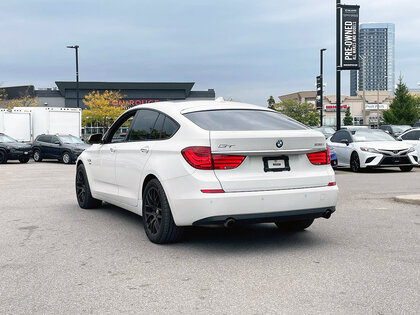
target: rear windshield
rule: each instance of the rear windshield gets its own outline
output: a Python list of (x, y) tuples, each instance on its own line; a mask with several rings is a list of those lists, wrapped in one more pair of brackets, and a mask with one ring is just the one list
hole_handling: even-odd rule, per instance
[(206, 130), (219, 131), (234, 131), (257, 130), (300, 130), (307, 129), (307, 127), (300, 123), (286, 116), (276, 112), (257, 110), (247, 110), (226, 109), (222, 110), (214, 110), (193, 112), (184, 114), (185, 116), (200, 127)]

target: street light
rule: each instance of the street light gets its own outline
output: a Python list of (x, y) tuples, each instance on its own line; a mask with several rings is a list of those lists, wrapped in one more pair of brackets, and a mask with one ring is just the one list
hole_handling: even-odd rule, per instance
[(362, 107), (363, 124), (365, 124), (365, 116), (366, 114), (365, 109), (366, 105), (365, 90), (365, 80), (366, 72), (365, 74), (366, 68), (366, 59), (364, 56), (360, 55), (358, 56), (363, 60), (362, 67), (362, 79), (363, 89), (362, 99), (363, 97), (362, 103), (363, 109)]
[(72, 46), (67, 46), (67, 48), (74, 49), (75, 49), (76, 61), (76, 86), (77, 108), (80, 108), (79, 103), (79, 79), (78, 62), (78, 50), (79, 46), (78, 45), (74, 45)]
[(323, 52), (327, 50), (326, 48), (322, 48), (321, 50), (320, 48), (320, 126), (323, 126)]

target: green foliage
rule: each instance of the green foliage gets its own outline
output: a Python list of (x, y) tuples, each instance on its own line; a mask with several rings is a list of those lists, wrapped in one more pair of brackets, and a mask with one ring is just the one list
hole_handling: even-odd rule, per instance
[(267, 101), (269, 110), (270, 109), (275, 109), (275, 101), (273, 97), (274, 96), (270, 96), (268, 100)]
[(319, 126), (319, 114), (313, 105), (308, 103), (303, 103), (299, 104), (299, 102), (295, 100), (287, 100), (275, 105), (275, 109), (281, 113), (290, 117), (306, 125), (313, 126)]
[(351, 116), (350, 107), (348, 106), (345, 112), (345, 116), (343, 120), (344, 125), (347, 126), (353, 125), (353, 117)]
[(400, 77), (395, 94), (395, 97), (390, 105), (390, 109), (383, 112), (384, 120), (386, 124), (407, 124), (412, 125), (418, 120), (419, 116), (418, 106), (418, 102), (415, 97), (411, 96), (408, 91), (407, 87), (402, 81), (402, 77)]

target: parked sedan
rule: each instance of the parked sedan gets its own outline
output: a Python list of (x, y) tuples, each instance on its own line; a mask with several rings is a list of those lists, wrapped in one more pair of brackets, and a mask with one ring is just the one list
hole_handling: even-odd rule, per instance
[(80, 139), (74, 136), (70, 135), (47, 135), (43, 134), (38, 136), (33, 143), (32, 147), (33, 151), (33, 157), (36, 162), (40, 162), (44, 159), (57, 159), (61, 161), (66, 164), (76, 161), (78, 157), (85, 149), (91, 147)]
[(323, 126), (321, 127), (315, 127), (312, 129), (319, 131), (324, 135), (326, 139), (333, 135), (335, 133), (335, 129), (333, 127), (327, 126)]
[(0, 164), (7, 163), (8, 160), (18, 160), (22, 163), (27, 163), (31, 156), (32, 152), (31, 145), (19, 142), (11, 137), (3, 133), (0, 133)]
[(411, 126), (407, 125), (381, 125), (380, 128), (391, 135), (396, 138), (406, 131), (412, 128)]
[(399, 136), (399, 139), (414, 146), (416, 148), (417, 152), (417, 153), (420, 157), (420, 128), (415, 128), (408, 130)]
[(338, 130), (332, 137), (328, 139), (328, 146), (334, 148), (338, 159), (338, 166), (350, 167), (352, 171), (357, 172), (362, 168), (370, 168), (396, 166), (403, 171), (411, 171), (414, 166), (418, 164), (418, 156), (415, 149), (412, 145), (397, 140), (388, 134), (381, 130), (375, 130), (364, 128), (365, 129), (345, 130)]
[[(162, 102), (133, 107), (120, 116), (106, 134), (91, 136), (90, 141), (94, 145), (82, 153), (77, 161), (76, 180), (76, 195), (80, 208), (98, 207), (104, 201), (142, 215), (146, 234), (153, 243), (166, 243), (179, 239), (183, 226), (223, 224), (228, 227), (237, 222), (251, 223), (274, 222), (281, 229), (301, 230), (310, 226), (314, 219), (322, 217), (328, 218), (335, 209), (338, 191), (323, 135), (275, 111), (252, 105), (221, 101), (187, 101), (183, 102)], [(130, 125), (125, 139), (116, 136), (122, 124)]]

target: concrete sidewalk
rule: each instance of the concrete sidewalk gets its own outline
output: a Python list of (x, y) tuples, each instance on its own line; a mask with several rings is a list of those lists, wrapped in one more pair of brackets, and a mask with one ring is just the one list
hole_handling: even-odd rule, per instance
[(413, 195), (403, 195), (394, 197), (395, 202), (396, 201), (405, 203), (414, 204), (420, 205), (420, 194), (415, 194)]

